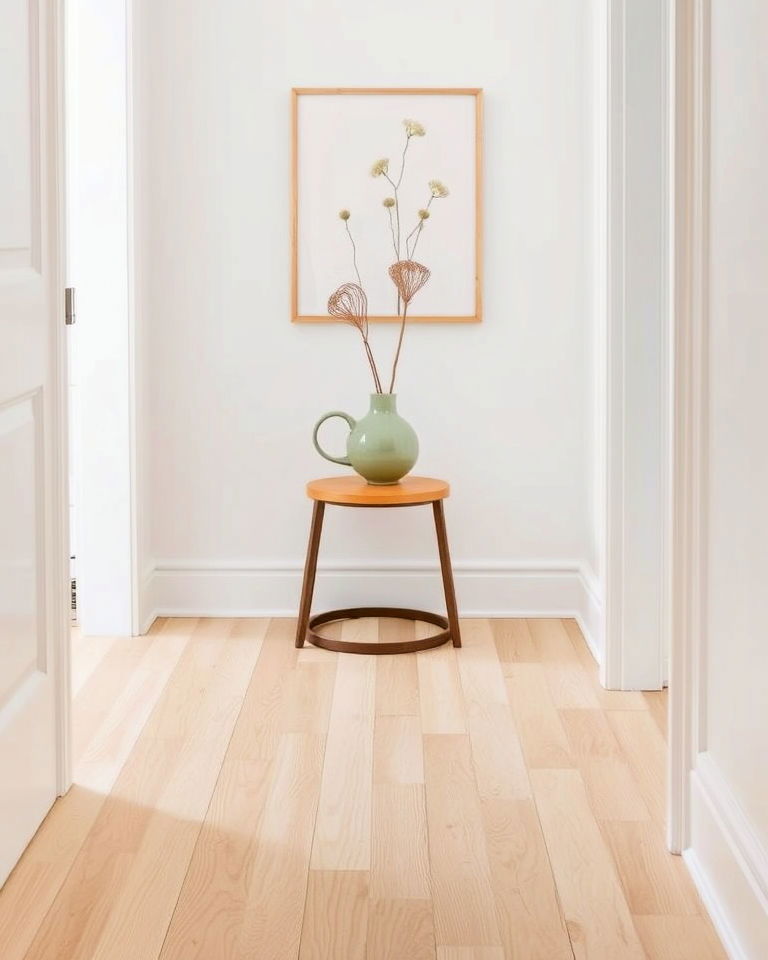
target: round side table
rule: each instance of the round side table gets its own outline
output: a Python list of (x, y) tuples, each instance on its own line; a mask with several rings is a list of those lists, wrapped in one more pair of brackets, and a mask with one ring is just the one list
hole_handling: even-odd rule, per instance
[[(335, 651), (368, 654), (386, 654), (414, 652), (442, 645), (450, 639), (455, 647), (461, 647), (460, 631), (442, 500), (450, 494), (449, 484), (442, 480), (410, 476), (393, 485), (372, 485), (356, 475), (313, 480), (307, 484), (307, 495), (314, 501), (295, 645), (302, 648), (306, 638), (316, 646)], [(363, 607), (335, 610), (310, 616), (324, 513), (326, 504), (345, 507), (392, 508), (432, 504), (447, 612), (447, 616), (419, 610), (387, 607)], [(422, 621), (438, 626), (442, 630), (426, 638), (405, 641), (380, 643), (348, 642), (325, 637), (315, 632), (314, 628), (329, 622), (364, 617), (392, 617)]]

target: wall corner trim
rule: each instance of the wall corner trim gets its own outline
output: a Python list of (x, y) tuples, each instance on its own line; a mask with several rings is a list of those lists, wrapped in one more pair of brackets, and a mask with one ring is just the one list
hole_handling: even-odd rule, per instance
[(745, 960), (768, 955), (768, 853), (761, 845), (744, 811), (734, 797), (712, 755), (705, 752), (698, 755), (695, 767), (691, 774), (691, 845), (683, 851), (685, 861), (729, 957), (733, 960)]

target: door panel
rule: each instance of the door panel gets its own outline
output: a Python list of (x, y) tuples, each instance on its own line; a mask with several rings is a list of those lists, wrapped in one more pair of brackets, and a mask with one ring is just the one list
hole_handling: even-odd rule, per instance
[(61, 270), (59, 110), (59, 0), (2, 0), (0, 7), (0, 121), (3, 137), (0, 147), (0, 487), (0, 879), (2, 883), (54, 801), (61, 781), (59, 764), (66, 742), (61, 721), (64, 662), (59, 655), (66, 626), (66, 539), (62, 504), (65, 481), (61, 466), (64, 414), (60, 404), (62, 368)]

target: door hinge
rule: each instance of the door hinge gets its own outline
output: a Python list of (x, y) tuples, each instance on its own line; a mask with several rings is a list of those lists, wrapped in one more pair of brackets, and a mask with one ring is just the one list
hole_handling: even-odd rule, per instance
[(65, 321), (66, 325), (74, 325), (76, 320), (75, 305), (75, 287), (67, 287), (65, 290)]

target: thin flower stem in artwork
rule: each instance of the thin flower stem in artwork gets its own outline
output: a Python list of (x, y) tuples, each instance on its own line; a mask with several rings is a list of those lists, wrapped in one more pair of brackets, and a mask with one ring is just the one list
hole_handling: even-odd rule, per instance
[[(367, 334), (361, 329), (361, 335), (363, 339), (364, 345), (372, 372), (376, 391), (380, 393), (382, 392), (381, 384), (373, 355), (368, 341)], [(353, 255), (353, 266), (360, 286), (362, 289), (362, 282), (357, 264), (356, 253), (356, 246), (349, 227), (349, 220), (344, 221), (346, 231), (351, 243)]]
[[(406, 240), (406, 252), (409, 259), (413, 259), (413, 255), (420, 236), (423, 229), (423, 221), (420, 221)], [(415, 238), (412, 251), (408, 249), (408, 239), (415, 234)]]
[(387, 208), (389, 219), (390, 229), (392, 237), (393, 247), (394, 252), (396, 258), (398, 258), (398, 254), (394, 223), (392, 215), (392, 207)]
[(383, 175), (391, 185), (394, 191), (396, 228), (396, 253), (398, 260), (400, 257), (400, 251), (401, 233), (399, 207), (398, 186), (389, 176), (387, 172), (384, 172)]
[(406, 141), (405, 146), (402, 153), (401, 164), (401, 168), (397, 183), (397, 188), (401, 184), (404, 172), (406, 155), (410, 141), (410, 135), (406, 132)]
[[(406, 240), (406, 254), (409, 259), (413, 258), (417, 244), (423, 229), (424, 220), (420, 218), (418, 223), (407, 237)], [(428, 212), (434, 198), (434, 194), (431, 194), (425, 208)], [(409, 250), (409, 240), (416, 234), (413, 248)]]
[[(400, 211), (399, 206), (398, 185), (390, 178), (388, 173), (385, 170), (383, 174), (391, 185), (394, 191), (396, 228), (396, 246), (395, 244), (396, 259), (400, 260), (401, 238)], [(401, 300), (398, 292), (397, 299), (397, 315), (400, 316), (401, 310)]]
[(356, 246), (349, 227), (349, 221), (345, 220), (344, 222), (347, 234), (349, 238), (352, 247), (353, 265), (359, 284), (362, 288), (362, 282), (357, 264), (356, 253)]

